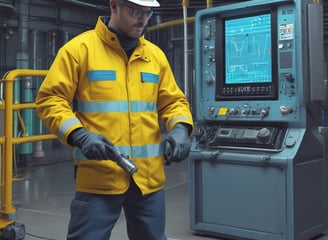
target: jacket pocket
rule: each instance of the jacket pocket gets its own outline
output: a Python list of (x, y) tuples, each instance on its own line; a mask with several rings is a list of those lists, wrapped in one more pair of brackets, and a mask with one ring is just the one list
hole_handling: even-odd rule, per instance
[(118, 94), (118, 88), (116, 78), (116, 71), (112, 70), (93, 70), (88, 72), (88, 80), (90, 84), (90, 90), (92, 95), (97, 99), (116, 99)]
[(141, 72), (141, 77), (142, 87), (141, 89), (143, 94), (145, 94), (145, 96), (153, 98), (157, 96), (158, 86), (158, 75), (156, 74), (144, 72)]

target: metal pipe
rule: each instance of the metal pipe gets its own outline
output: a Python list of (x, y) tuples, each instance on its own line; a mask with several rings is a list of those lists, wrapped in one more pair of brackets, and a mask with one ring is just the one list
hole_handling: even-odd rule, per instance
[[(19, 69), (28, 69), (29, 67), (29, 30), (29, 12), (30, 0), (20, 0), (19, 3), (19, 29), (20, 47), (17, 53), (16, 66)], [(29, 102), (33, 101), (32, 85), (31, 78), (24, 78), (23, 81), (16, 81), (14, 88), (15, 93), (14, 100), (16, 102)], [(29, 135), (33, 133), (32, 118), (32, 110), (22, 110), (22, 116), (24, 120), (26, 130), (25, 134)], [(17, 154), (27, 154), (32, 153), (32, 143), (28, 143), (17, 146)], [(19, 128), (19, 123), (17, 113), (14, 120), (15, 124), (15, 131), (18, 131)], [(18, 136), (18, 132), (14, 136)]]
[[(322, 116), (322, 121), (323, 141), (323, 163), (324, 175), (323, 173), (324, 178), (325, 178), (323, 182), (326, 190), (327, 188), (327, 183), (328, 163), (328, 124), (327, 120), (328, 112), (328, 80), (326, 79), (325, 78), (323, 82), (324, 96)], [(327, 223), (328, 217), (328, 209), (325, 203), (324, 212), (324, 218)], [(324, 194), (324, 202), (328, 202), (328, 198), (327, 194)]]
[(102, 10), (109, 11), (109, 7), (106, 7), (99, 5), (92, 4), (81, 1), (75, 0), (65, 0), (65, 2), (66, 2), (77, 5), (81, 7), (94, 8), (100, 10)]
[[(155, 31), (166, 28), (172, 27), (179, 26), (184, 24), (185, 19), (177, 19), (179, 20), (174, 20), (162, 23), (156, 24), (158, 25), (151, 26), (147, 28), (146, 32), (150, 32)], [(193, 23), (195, 21), (195, 17), (190, 17), (186, 18), (187, 23)]]
[[(33, 50), (32, 48), (33, 55), (32, 53), (33, 59), (32, 58), (33, 65), (33, 69), (40, 69), (38, 62), (37, 55), (37, 45), (38, 35), (39, 31), (37, 29), (33, 29), (32, 34), (32, 39), (33, 45), (32, 43)], [(45, 153), (43, 150), (43, 142), (41, 141), (37, 141), (39, 142), (36, 142), (34, 151), (33, 152), (33, 157), (38, 158), (44, 158), (45, 154)], [(38, 129), (37, 133), (40, 134), (44, 133), (43, 132), (42, 129), (43, 125), (42, 120), (33, 116), (33, 123), (35, 124), (35, 128)], [(38, 81), (40, 80), (38, 79), (35, 85), (37, 85), (36, 86), (38, 90), (41, 83), (42, 80)]]
[(213, 1), (214, 0), (207, 0), (207, 8), (208, 8), (212, 7)]
[(10, 10), (12, 14), (17, 15), (17, 11), (15, 7), (16, 6), (14, 6), (8, 2), (3, 0), (1, 1), (0, 2), (0, 13), (3, 9), (5, 11), (3, 12), (8, 12), (8, 10)]
[(184, 0), (182, 1), (183, 9), (184, 35), (184, 90), (187, 100), (189, 100), (189, 90), (188, 73), (189, 66), (188, 61), (188, 40), (187, 21), (187, 9), (189, 2), (188, 0)]
[(14, 87), (14, 83), (18, 77), (29, 76), (42, 76), (46, 75), (47, 71), (45, 70), (13, 70), (8, 73), (5, 77), (5, 99), (4, 118), (4, 122), (3, 126), (7, 126), (4, 129), (4, 134), (5, 138), (4, 143), (4, 161), (1, 161), (1, 203), (0, 226), (1, 230), (6, 226), (10, 225), (15, 219), (16, 214), (16, 210), (12, 203), (12, 199), (13, 165), (12, 163), (13, 159), (13, 152), (14, 142), (15, 138), (13, 138), (13, 116), (14, 106), (13, 108), (14, 100), (13, 93)]
[[(16, 210), (12, 204), (12, 175), (13, 171), (12, 169), (13, 151), (13, 147), (11, 143), (13, 138), (13, 125), (12, 127), (13, 119), (13, 112), (12, 108), (13, 98), (13, 88), (14, 82), (16, 78), (14, 76), (12, 81), (6, 81), (5, 84), (6, 91), (5, 92), (5, 97), (6, 101), (4, 115), (4, 122), (3, 126), (7, 126), (4, 129), (5, 142), (4, 145), (4, 161), (2, 161), (1, 170), (2, 168), (1, 181), (1, 199), (2, 197), (1, 204), (1, 211), (7, 215), (11, 215), (15, 214)], [(10, 102), (12, 104), (6, 104)]]

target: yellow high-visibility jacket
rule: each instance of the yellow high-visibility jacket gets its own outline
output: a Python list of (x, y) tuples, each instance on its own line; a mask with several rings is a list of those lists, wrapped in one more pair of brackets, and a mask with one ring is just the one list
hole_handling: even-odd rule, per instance
[[(99, 16), (95, 29), (88, 31), (77, 36), (61, 47), (40, 88), (36, 99), (37, 113), (50, 131), (58, 136), (62, 143), (67, 144), (67, 138), (70, 133), (77, 128), (84, 127), (89, 131), (103, 135), (109, 140), (124, 154), (128, 155), (138, 167), (138, 171), (132, 176), (144, 195), (163, 188), (165, 180), (163, 148), (161, 131), (159, 121), (163, 123), (168, 132), (178, 123), (185, 123), (193, 127), (193, 122), (189, 104), (184, 95), (177, 85), (168, 61), (162, 50), (141, 36), (138, 45), (129, 59), (122, 48), (116, 35), (110, 31)], [(130, 182), (130, 176), (114, 162), (109, 160), (87, 160), (77, 148), (75, 158), (78, 165), (76, 180), (76, 191), (100, 194), (120, 194), (126, 191)]]

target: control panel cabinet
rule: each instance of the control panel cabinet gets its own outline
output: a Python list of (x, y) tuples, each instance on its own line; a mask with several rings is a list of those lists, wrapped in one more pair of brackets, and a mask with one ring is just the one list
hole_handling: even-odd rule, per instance
[[(326, 166), (322, 156), (322, 146), (312, 134), (303, 129), (294, 129), (282, 127), (261, 127), (209, 126), (205, 124), (195, 135), (189, 161), (191, 222), (192, 229), (199, 234), (206, 234), (237, 239), (257, 239), (262, 240), (279, 239), (283, 240), (302, 239), (309, 239), (325, 232), (325, 201), (326, 197), (325, 170)], [(308, 149), (311, 144), (311, 151), (302, 151), (296, 153), (297, 149)]]
[(322, 21), (322, 5), (316, 1), (308, 0), (253, 0), (200, 10), (195, 16), (195, 83), (192, 103), (195, 119), (195, 128), (189, 160), (190, 225), (195, 234), (215, 236), (226, 239), (281, 240), (307, 240), (328, 232), (328, 166), (324, 151), (323, 137), (318, 130), (321, 123), (321, 106), (323, 99), (323, 74), (321, 62), (323, 62)]

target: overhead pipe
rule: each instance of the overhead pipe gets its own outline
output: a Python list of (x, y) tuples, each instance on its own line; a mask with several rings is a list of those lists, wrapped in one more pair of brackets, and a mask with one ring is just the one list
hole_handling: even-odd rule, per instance
[[(162, 23), (156, 24), (158, 25), (151, 26), (146, 29), (146, 32), (150, 32), (160, 30), (166, 28), (180, 26), (184, 24), (184, 19), (177, 19), (179, 20), (174, 20)], [(186, 19), (187, 23), (193, 23), (195, 21), (195, 17), (187, 17)]]
[[(155, 25), (148, 27), (146, 31), (147, 32), (157, 31), (166, 28), (180, 26), (184, 24), (185, 22), (185, 20), (188, 22), (186, 23), (194, 23), (195, 21), (195, 17), (186, 17), (186, 19), (179, 19), (175, 20), (168, 21), (163, 23), (159, 23)], [(206, 2), (207, 8), (213, 7), (212, 6), (213, 0), (207, 0), (207, 4)]]
[(14, 7), (16, 6), (14, 6), (7, 1), (5, 0), (0, 0), (0, 12), (3, 14), (7, 13), (7, 12), (12, 14), (17, 15), (17, 9)]
[(108, 11), (109, 9), (109, 7), (104, 7), (106, 6), (99, 5), (88, 3), (82, 1), (76, 0), (65, 0), (65, 2), (66, 2), (77, 5), (81, 7), (94, 8), (100, 10)]

